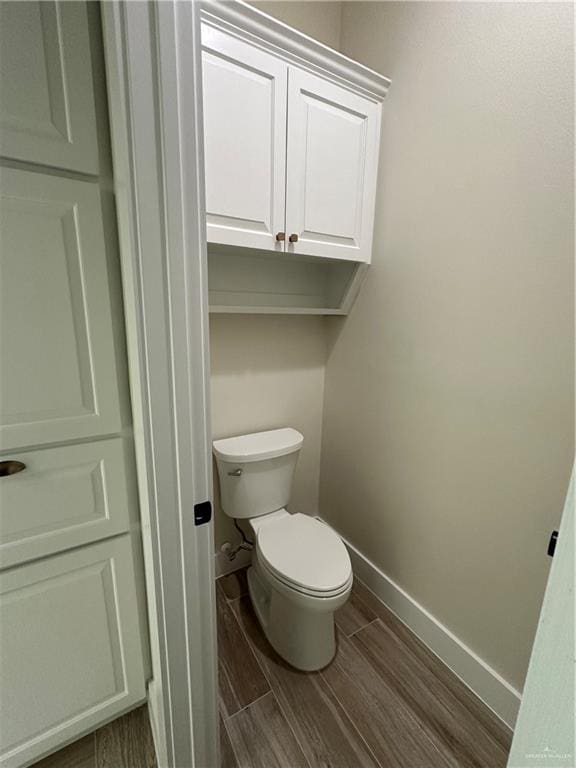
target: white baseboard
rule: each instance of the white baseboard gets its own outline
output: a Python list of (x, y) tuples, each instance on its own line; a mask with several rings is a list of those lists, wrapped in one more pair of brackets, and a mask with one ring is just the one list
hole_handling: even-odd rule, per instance
[(215, 562), (215, 578), (219, 578), (221, 576), (243, 568), (249, 566), (251, 561), (251, 552), (246, 550), (240, 549), (234, 560), (230, 561), (223, 552), (217, 552), (214, 554)]
[(450, 668), (510, 729), (514, 728), (522, 695), (447, 628), (347, 541), (343, 539), (349, 551), (354, 572), (374, 594)]

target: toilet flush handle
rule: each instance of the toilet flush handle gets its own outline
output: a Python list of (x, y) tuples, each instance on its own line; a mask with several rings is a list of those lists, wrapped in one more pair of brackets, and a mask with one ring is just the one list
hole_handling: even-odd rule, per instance
[(233, 476), (238, 477), (242, 475), (242, 470), (243, 469), (239, 468), (232, 471), (229, 471), (228, 474), (229, 476)]

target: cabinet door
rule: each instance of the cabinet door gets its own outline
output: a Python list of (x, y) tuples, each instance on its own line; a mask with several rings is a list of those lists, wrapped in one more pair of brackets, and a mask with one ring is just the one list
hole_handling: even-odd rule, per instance
[(284, 243), (276, 240), (276, 234), (284, 230), (285, 203), (286, 111), (287, 65), (269, 54), (204, 24), (202, 28), (207, 240), (211, 242), (280, 251), (284, 250)]
[(24, 463), (25, 469), (16, 474), (0, 477), (0, 568), (8, 567), (127, 531), (131, 521), (137, 519), (132, 447), (124, 438), (117, 438), (75, 445), (12, 453), (8, 454), (9, 459)]
[(126, 535), (0, 573), (0, 690), (0, 764), (5, 768), (19, 768), (106, 722), (144, 699), (146, 694), (133, 559), (130, 536)]
[(380, 105), (307, 72), (291, 67), (289, 73), (286, 233), (298, 235), (298, 242), (288, 244), (288, 252), (370, 262), (371, 250), (379, 143)]
[(0, 3), (0, 90), (2, 94), (2, 107), (0, 121), (0, 153), (6, 157), (94, 174), (98, 173), (98, 156), (93, 85), (90, 56), (90, 45), (86, 7), (84, 2), (20, 2), (10, 0)]
[(3, 169), (1, 174), (0, 253), (0, 446), (3, 450), (119, 432), (121, 421), (103, 227), (98, 186), (93, 183), (13, 170)]

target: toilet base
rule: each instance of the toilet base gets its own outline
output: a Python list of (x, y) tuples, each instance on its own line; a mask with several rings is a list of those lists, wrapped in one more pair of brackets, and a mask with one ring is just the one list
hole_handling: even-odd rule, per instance
[(351, 586), (342, 594), (336, 597), (322, 598), (304, 595), (279, 584), (272, 585), (256, 560), (248, 571), (247, 577), (250, 597), (258, 620), (270, 644), (283, 659), (292, 666), (301, 671), (316, 671), (328, 665), (334, 657), (336, 650), (334, 620), (334, 611), (345, 603), (349, 595)]

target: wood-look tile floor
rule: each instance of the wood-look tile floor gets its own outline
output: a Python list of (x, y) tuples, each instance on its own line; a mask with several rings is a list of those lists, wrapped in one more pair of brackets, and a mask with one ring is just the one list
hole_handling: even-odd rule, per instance
[(157, 768), (157, 764), (148, 714), (147, 705), (138, 708), (44, 759), (34, 764), (33, 768)]
[(217, 580), (222, 768), (505, 768), (512, 735), (499, 719), (360, 582), (356, 579), (350, 599), (336, 615), (338, 650), (334, 661), (318, 673), (300, 673), (283, 662), (268, 644), (260, 628), (247, 595), (245, 574), (242, 570)]
[[(319, 673), (300, 673), (283, 662), (268, 644), (259, 626), (247, 595), (245, 570), (218, 579), (217, 594), (221, 768), (505, 768), (512, 733), (357, 579), (350, 600), (336, 615), (338, 650), (334, 661)], [(147, 709), (142, 706), (38, 763), (33, 768), (157, 768)]]

